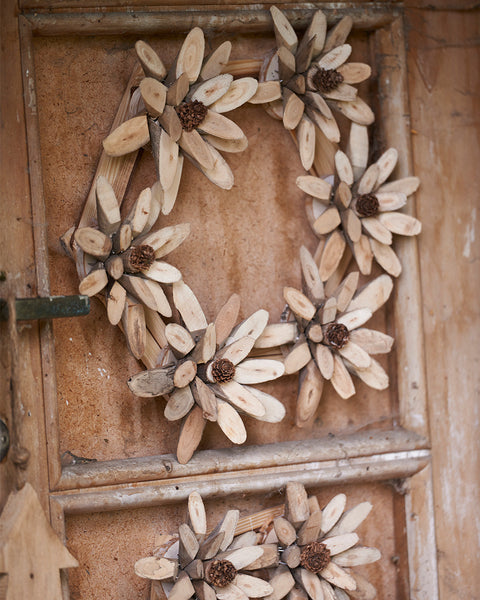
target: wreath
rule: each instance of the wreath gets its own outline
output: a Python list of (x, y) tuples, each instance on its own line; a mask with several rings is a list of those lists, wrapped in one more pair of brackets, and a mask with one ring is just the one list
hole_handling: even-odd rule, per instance
[[(398, 156), (392, 147), (368, 165), (368, 127), (374, 120), (373, 112), (359, 96), (355, 85), (368, 78), (371, 70), (367, 64), (348, 62), (352, 49), (347, 42), (353, 20), (346, 16), (328, 32), (325, 15), (318, 9), (300, 40), (281, 10), (270, 8), (277, 45), (263, 60), (258, 81), (252, 77), (235, 78), (228, 71), (231, 43), (227, 40), (206, 58), (204, 32), (197, 26), (187, 35), (174, 62), (168, 69), (153, 48), (142, 40), (134, 45), (143, 74), (134, 77), (124, 121), (102, 142), (107, 157), (131, 159), (140, 148), (150, 148), (157, 170), (157, 183), (142, 191), (125, 219), (120, 218), (120, 201), (106, 176), (96, 178), (94, 195), (87, 200), (93, 215), (93, 224), (74, 227), (65, 240), (80, 276), (80, 292), (104, 301), (109, 322), (122, 328), (131, 353), (148, 368), (128, 378), (129, 387), (137, 397), (165, 397), (165, 419), (183, 421), (177, 449), (178, 461), (186, 464), (200, 443), (206, 422), (212, 420), (235, 445), (245, 442), (247, 433), (240, 414), (275, 423), (285, 416), (285, 408), (279, 400), (254, 386), (299, 371), (296, 423), (301, 428), (311, 423), (321, 399), (324, 382), (328, 380), (343, 399), (355, 394), (353, 375), (377, 390), (389, 387), (388, 375), (372, 355), (388, 353), (394, 341), (389, 335), (363, 326), (389, 298), (395, 277), (401, 274), (401, 264), (392, 247), (393, 235), (415, 236), (422, 230), (419, 220), (399, 211), (420, 185), (416, 176), (390, 181)], [(180, 271), (164, 259), (187, 238), (191, 225), (187, 223), (156, 229), (158, 218), (171, 212), (177, 198), (185, 156), (214, 184), (228, 191), (235, 179), (222, 153), (242, 152), (249, 142), (240, 127), (226, 115), (246, 103), (261, 105), (293, 135), (305, 173), (295, 181), (305, 195), (306, 214), (320, 242), (314, 252), (300, 248), (303, 289), (284, 288), (286, 307), (280, 323), (268, 323), (269, 313), (261, 308), (238, 325), (240, 298), (234, 293), (210, 324), (191, 288), (183, 280)], [(324, 179), (314, 170), (319, 148), (327, 145), (334, 150), (335, 173)], [(351, 122), (348, 142), (342, 141), (334, 113), (339, 112)], [(386, 272), (359, 288), (359, 275), (370, 277), (373, 260)], [(358, 269), (348, 271), (352, 259)]]

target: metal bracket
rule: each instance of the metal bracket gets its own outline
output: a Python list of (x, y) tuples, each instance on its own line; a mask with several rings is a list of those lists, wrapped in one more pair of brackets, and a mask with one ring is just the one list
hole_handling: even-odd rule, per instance
[[(90, 310), (90, 297), (83, 295), (74, 295), (70, 296), (56, 296), (25, 298), (15, 299), (16, 317), (16, 321), (43, 319), (73, 317), (83, 316), (88, 314)], [(0, 298), (0, 320), (8, 320), (9, 311), (7, 301)]]

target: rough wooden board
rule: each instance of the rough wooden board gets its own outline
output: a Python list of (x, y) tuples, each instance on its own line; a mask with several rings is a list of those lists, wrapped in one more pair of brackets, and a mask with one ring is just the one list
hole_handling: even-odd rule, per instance
[(478, 225), (479, 152), (478, 98), (480, 61), (478, 50), (479, 11), (445, 12), (408, 10), (407, 17), (410, 28), (408, 61), (415, 172), (422, 182), (417, 195), (417, 214), (424, 224), (419, 241), (429, 400), (430, 427), (433, 453), (433, 476), (440, 597), (473, 598), (479, 593), (480, 577), (477, 562), (479, 528), (477, 510), (480, 499), (480, 459), (478, 402), (480, 349), (478, 344), (480, 325), (477, 299), (480, 282), (478, 263), (480, 252)]
[[(25, 122), (22, 104), (22, 71), (19, 48), (18, 26), (13, 0), (0, 3), (0, 35), (2, 42), (0, 53), (0, 111), (2, 115), (2, 134), (0, 138), (0, 176), (2, 225), (0, 229), (0, 271), (4, 271), (14, 282), (14, 290), (19, 297), (28, 297), (37, 294), (37, 283), (34, 259), (33, 223), (41, 217), (32, 214), (28, 179)], [(36, 323), (24, 323), (19, 326), (19, 345), (21, 376), (21, 395), (24, 411), (20, 431), (22, 442), (32, 451), (26, 474), (27, 478), (39, 492), (44, 510), (48, 510), (47, 494), (48, 481), (43, 404), (39, 399), (38, 387), (42, 379), (39, 348), (39, 329)], [(10, 395), (8, 374), (9, 356), (8, 331), (7, 322), (0, 325), (0, 361), (4, 370), (4, 376), (0, 378), (0, 416), (8, 421), (10, 417)], [(0, 508), (4, 504), (13, 484), (13, 474), (6, 462), (0, 465)], [(0, 297), (7, 296), (7, 282), (0, 282)], [(36, 109), (34, 97), (30, 97), (32, 110)], [(18, 244), (20, 239), (22, 244), (20, 252)]]

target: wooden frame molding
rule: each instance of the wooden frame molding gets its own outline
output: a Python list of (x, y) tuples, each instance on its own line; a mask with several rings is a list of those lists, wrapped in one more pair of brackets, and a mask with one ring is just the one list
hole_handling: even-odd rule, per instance
[[(405, 502), (411, 598), (434, 600), (438, 598), (428, 424), (419, 267), (416, 239), (408, 239), (406, 243), (398, 242), (397, 247), (405, 271), (396, 284), (393, 320), (396, 339), (396, 379), (392, 383), (397, 398), (399, 421), (393, 431), (368, 431), (349, 436), (200, 452), (186, 465), (179, 465), (172, 455), (116, 460), (62, 467), (60, 461), (54, 343), (51, 324), (46, 322), (40, 329), (44, 412), (48, 449), (48, 464), (51, 517), (55, 528), (63, 537), (65, 515), (151, 506), (184, 501), (194, 488), (206, 497), (219, 497), (243, 491), (265, 492), (282, 486), (291, 479), (307, 486), (410, 478)], [(45, 208), (42, 179), (32, 36), (134, 34), (157, 34), (186, 31), (196, 24), (205, 29), (233, 33), (254, 33), (271, 31), (270, 14), (262, 5), (218, 7), (177, 6), (127, 12), (80, 12), (81, 7), (66, 13), (65, 2), (59, 2), (59, 8), (52, 11), (25, 12), (19, 20), (32, 209), (35, 223), (34, 236), (38, 291), (40, 295), (49, 295)], [(402, 6), (396, 3), (327, 3), (320, 5), (332, 23), (345, 14), (351, 14), (357, 28), (371, 32), (371, 47), (376, 56), (381, 107), (377, 115), (378, 133), (386, 143), (398, 148), (400, 160), (396, 173), (400, 178), (412, 172)], [(305, 26), (312, 10), (319, 6), (309, 3), (281, 4), (290, 22), (297, 27)], [(28, 10), (34, 3), (24, 0), (22, 7)], [(68, 588), (64, 585), (64, 597), (68, 598)]]

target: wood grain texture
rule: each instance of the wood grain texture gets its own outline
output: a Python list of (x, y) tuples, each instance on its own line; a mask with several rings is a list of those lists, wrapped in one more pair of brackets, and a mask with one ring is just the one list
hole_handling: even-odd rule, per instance
[(408, 62), (413, 150), (415, 173), (422, 181), (417, 197), (417, 214), (424, 224), (419, 240), (431, 437), (433, 454), (433, 475), (440, 598), (476, 598), (480, 584), (480, 573), (476, 565), (480, 527), (477, 508), (480, 500), (479, 389), (480, 329), (478, 296), (480, 244), (478, 232), (480, 175), (479, 120), (480, 61), (478, 47), (479, 11), (427, 11), (407, 10), (409, 49)]

